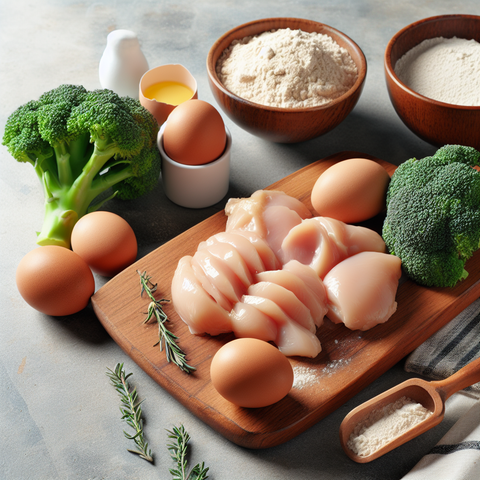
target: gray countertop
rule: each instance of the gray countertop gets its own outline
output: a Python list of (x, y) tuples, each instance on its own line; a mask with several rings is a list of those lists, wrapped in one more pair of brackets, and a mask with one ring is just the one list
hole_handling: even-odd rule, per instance
[[(356, 465), (342, 453), (337, 433), (342, 419), (353, 407), (409, 377), (400, 363), (317, 425), (285, 444), (265, 450), (249, 450), (231, 443), (191, 414), (141, 370), (106, 333), (91, 308), (66, 318), (51, 318), (30, 308), (19, 295), (15, 283), (15, 270), (21, 258), (35, 246), (35, 231), (40, 228), (43, 211), (42, 193), (32, 167), (15, 162), (3, 145), (0, 149), (0, 253), (1, 257), (0, 392), (0, 478), (5, 479), (137, 479), (172, 478), (167, 470), (173, 466), (166, 447), (166, 429), (183, 424), (191, 435), (191, 463), (206, 461), (212, 479), (320, 479), (377, 480), (400, 479), (439, 440), (467, 407), (457, 394), (448, 401), (445, 421), (428, 433), (371, 464)], [(397, 1), (374, 0), (224, 1), (103, 1), (44, 0), (40, 2), (0, 0), (0, 122), (2, 135), (7, 116), (23, 103), (62, 83), (83, 84), (87, 89), (99, 88), (98, 65), (109, 31), (122, 28), (136, 31), (150, 66), (181, 62), (198, 80), (199, 97), (217, 106), (208, 86), (205, 62), (210, 45), (222, 34), (236, 25), (258, 18), (277, 16), (301, 17), (320, 21), (343, 31), (359, 44), (369, 62), (365, 90), (353, 112), (340, 126), (322, 137), (295, 145), (272, 144), (243, 131), (223, 116), (233, 136), (231, 181), (228, 197), (248, 195), (325, 156), (345, 150), (364, 152), (398, 165), (410, 157), (424, 157), (436, 150), (412, 134), (398, 118), (388, 98), (383, 73), (383, 54), (388, 41), (399, 29), (419, 19), (443, 13), (480, 14), (479, 0)], [(161, 184), (143, 199), (127, 202), (113, 200), (104, 207), (123, 216), (135, 230), (142, 256), (224, 207), (224, 202), (203, 210), (189, 210), (174, 205), (165, 197)], [(122, 361), (144, 402), (145, 432), (156, 459), (154, 466), (126, 451), (130, 444), (121, 431), (127, 426), (120, 421), (119, 399), (104, 372), (111, 367)], [(100, 288), (108, 279), (96, 276), (96, 289)]]

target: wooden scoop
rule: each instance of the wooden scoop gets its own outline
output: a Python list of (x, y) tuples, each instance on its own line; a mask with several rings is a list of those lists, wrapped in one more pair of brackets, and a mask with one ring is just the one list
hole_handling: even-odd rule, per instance
[[(358, 463), (366, 463), (378, 458), (439, 424), (443, 419), (445, 412), (445, 401), (454, 393), (480, 381), (480, 357), (470, 363), (448, 378), (440, 381), (433, 381), (429, 382), (421, 379), (410, 379), (362, 404), (351, 411), (344, 419), (340, 427), (340, 440), (343, 448), (348, 457)], [(347, 443), (356, 426), (365, 420), (373, 410), (379, 410), (401, 398), (406, 397), (423, 406), (433, 413), (428, 418), (419, 423), (368, 456), (359, 456), (348, 447)]]

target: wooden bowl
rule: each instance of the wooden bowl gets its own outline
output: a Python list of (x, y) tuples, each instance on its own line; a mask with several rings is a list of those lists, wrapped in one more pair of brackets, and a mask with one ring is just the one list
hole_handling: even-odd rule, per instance
[(404, 54), (424, 40), (437, 37), (474, 39), (480, 43), (480, 16), (468, 15), (442, 15), (424, 19), (407, 26), (396, 34), (388, 43), (385, 53), (384, 63), (387, 87), (391, 101), (397, 113), (408, 128), (425, 141), (436, 146), (442, 146), (446, 144), (455, 144), (471, 146), (480, 150), (480, 106), (462, 106), (445, 103), (431, 99), (417, 93), (406, 86), (397, 76), (394, 71), (396, 63)]
[[(326, 133), (334, 128), (343, 121), (355, 106), (362, 92), (366, 75), (367, 67), (365, 56), (359, 46), (343, 33), (327, 25), (309, 20), (290, 18), (268, 18), (250, 22), (239, 26), (229, 31), (219, 38), (210, 49), (207, 59), (207, 68), (210, 87), (216, 100), (229, 118), (239, 126), (252, 134), (274, 142), (283, 143), (292, 143), (308, 140)], [(349, 52), (358, 69), (358, 77), (354, 85), (348, 92), (336, 99), (322, 106), (305, 108), (280, 108), (261, 105), (242, 98), (232, 93), (223, 86), (216, 73), (216, 64), (223, 51), (236, 39), (257, 35), (263, 32), (282, 28), (299, 29), (306, 32), (315, 32), (328, 35)]]

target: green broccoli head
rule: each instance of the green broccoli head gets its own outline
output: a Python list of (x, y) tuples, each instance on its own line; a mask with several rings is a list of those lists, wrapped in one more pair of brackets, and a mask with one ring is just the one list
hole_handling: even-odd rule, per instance
[(449, 145), (440, 149), (432, 156), (419, 160), (411, 159), (399, 166), (392, 177), (387, 193), (387, 212), (383, 227), (382, 235), (389, 251), (401, 258), (403, 267), (408, 276), (418, 283), (427, 286), (450, 287), (466, 277), (465, 263), (480, 246), (480, 173), (472, 167), (479, 165), (480, 153), (471, 147)]
[[(69, 247), (71, 232), (76, 221), (87, 212), (98, 209), (107, 200), (118, 194), (119, 198), (132, 199), (144, 194), (153, 188), (158, 181), (160, 170), (160, 154), (156, 145), (158, 125), (153, 115), (141, 105), (139, 101), (128, 97), (120, 97), (109, 89), (88, 91), (81, 85), (61, 85), (16, 109), (7, 120), (3, 141), (14, 158), (33, 165), (41, 181), (46, 199), (44, 224), (36, 242), (42, 245), (53, 244)], [(109, 190), (111, 195), (104, 195)]]
[(61, 143), (70, 141), (77, 136), (77, 132), (72, 132), (68, 130), (67, 126), (69, 118), (74, 107), (82, 103), (86, 97), (87, 91), (83, 86), (73, 85), (61, 85), (57, 89), (47, 92), (40, 96), (37, 102), (38, 108), (38, 123), (40, 136), (53, 147)]
[(126, 159), (134, 156), (142, 150), (145, 142), (141, 125), (132, 114), (129, 104), (111, 90), (95, 90), (88, 93), (83, 101), (72, 109), (71, 114), (67, 120), (68, 131), (77, 134), (88, 131), (90, 135), (91, 142), (95, 143), (97, 150), (103, 154)]
[(3, 140), (3, 144), (7, 146), (9, 152), (18, 162), (27, 162), (33, 165), (39, 160), (53, 156), (54, 152), (48, 141), (42, 138), (39, 131), (38, 118), (38, 110), (40, 106), (37, 101), (31, 101), (19, 107), (16, 111), (11, 114), (6, 123)]

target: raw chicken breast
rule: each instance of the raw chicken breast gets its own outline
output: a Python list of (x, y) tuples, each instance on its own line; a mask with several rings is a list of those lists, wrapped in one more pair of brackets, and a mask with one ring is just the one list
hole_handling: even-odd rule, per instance
[(266, 208), (270, 206), (283, 206), (297, 213), (300, 218), (309, 218), (313, 215), (302, 202), (280, 191), (258, 190), (247, 198), (239, 198), (229, 199), (225, 208), (225, 212), (228, 217), (226, 227), (227, 232), (240, 229), (255, 232), (260, 238), (266, 238), (268, 232), (265, 225), (263, 215)]
[(386, 252), (386, 246), (382, 236), (373, 230), (362, 226), (351, 225), (329, 217), (315, 217), (318, 222), (324, 227), (327, 232), (330, 239), (334, 240), (338, 247), (344, 250), (347, 256), (351, 256), (357, 253), (364, 251)]
[(253, 232), (246, 230), (235, 230), (230, 233), (246, 238), (255, 248), (261, 259), (265, 267), (265, 270), (272, 270), (281, 268), (281, 264), (280, 262), (268, 244), (266, 240), (260, 237)]
[(228, 244), (235, 248), (245, 262), (251, 274), (253, 275), (257, 273), (262, 272), (266, 269), (261, 257), (252, 242), (247, 238), (234, 232), (229, 233), (225, 232), (221, 232), (214, 235), (205, 241), (200, 243), (198, 247), (199, 250), (205, 247), (218, 243), (223, 243)]
[(316, 333), (316, 327), (309, 309), (298, 299), (296, 295), (289, 290), (275, 283), (261, 281), (250, 286), (247, 291), (247, 295), (256, 296), (269, 299), (275, 303), (292, 319), (313, 333)]
[[(325, 314), (328, 309), (327, 305), (327, 294), (325, 286), (323, 282), (312, 268), (299, 262), (296, 260), (291, 260), (283, 266), (283, 270), (287, 271), (294, 274), (304, 282), (307, 287), (311, 290), (321, 305), (323, 306)], [(315, 318), (315, 322), (318, 328), (323, 322), (323, 315)]]
[(227, 217), (226, 231), (214, 235), (200, 243), (194, 255), (183, 257), (179, 262), (172, 283), (171, 291), (174, 308), (193, 334), (217, 334), (232, 332), (238, 337), (248, 337), (274, 342), (286, 356), (316, 357), (321, 350), (321, 344), (315, 333), (326, 315), (335, 323), (343, 322), (348, 328), (365, 330), (388, 319), (396, 309), (395, 297), (401, 272), (400, 259), (385, 253), (385, 245), (381, 236), (372, 230), (347, 224), (327, 217), (312, 217), (311, 213), (302, 202), (279, 191), (258, 190), (250, 198), (230, 199), (225, 208)]
[(235, 273), (223, 260), (212, 254), (205, 249), (197, 250), (193, 257), (194, 259), (202, 269), (205, 275), (215, 288), (219, 291), (233, 304), (239, 301), (248, 288), (239, 278)]
[(351, 225), (326, 217), (316, 217), (303, 220), (301, 224), (293, 227), (283, 240), (280, 256), (284, 263), (294, 259), (311, 267), (321, 279), (338, 263), (351, 255), (364, 251), (372, 251), (385, 252), (385, 244), (381, 236), (373, 230), (364, 227)]
[(282, 243), (291, 230), (296, 226), (302, 223), (302, 219), (296, 211), (280, 205), (277, 205), (266, 208), (263, 214), (263, 219), (266, 230), (266, 241), (278, 259), (283, 263)]
[(192, 256), (185, 256), (180, 259), (173, 277), (171, 288), (172, 303), (177, 313), (180, 317), (187, 325), (191, 333), (196, 334), (202, 334), (207, 333), (211, 335), (216, 335), (232, 331), (232, 324), (228, 312), (223, 308), (206, 292), (198, 281), (192, 269), (191, 262)]
[(226, 243), (215, 243), (213, 244), (204, 246), (201, 250), (204, 250), (220, 260), (232, 270), (245, 287), (247, 287), (254, 281), (251, 273), (243, 258), (235, 247)]
[(191, 260), (191, 266), (194, 274), (196, 278), (206, 292), (223, 308), (228, 311), (230, 311), (234, 304), (234, 302), (230, 301), (210, 280), (205, 273), (203, 269), (199, 264), (196, 259), (192, 257)]
[(241, 303), (253, 306), (273, 320), (277, 327), (277, 335), (274, 341), (280, 351), (288, 356), (302, 356), (315, 358), (321, 350), (321, 345), (317, 336), (309, 330), (305, 328), (290, 318), (276, 303), (269, 299), (251, 295), (244, 295)]
[(322, 279), (328, 271), (341, 260), (346, 257), (345, 253), (330, 239), (326, 230), (318, 221), (311, 219), (309, 221), (305, 221), (290, 230), (287, 236), (285, 237), (281, 247), (283, 262), (287, 263), (292, 260), (296, 260), (301, 263), (310, 267)]
[(334, 267), (324, 278), (324, 283), (327, 290), (328, 306), (327, 317), (335, 323), (344, 323), (346, 327), (352, 330), (367, 330), (378, 324), (386, 322), (396, 310), (397, 306), (395, 298), (398, 287), (398, 282), (401, 276), (401, 261), (398, 257), (386, 253), (372, 252), (361, 252), (344, 260)]
[(276, 341), (278, 330), (276, 323), (268, 316), (263, 313), (254, 306), (247, 303), (238, 302), (234, 307), (230, 313), (230, 317), (234, 334), (238, 338), (255, 338), (266, 341)]
[[(316, 327), (320, 326), (323, 322), (323, 319), (326, 314), (328, 309), (326, 305), (326, 291), (323, 285), (320, 285), (321, 280), (319, 279), (318, 295), (298, 276), (296, 274), (286, 270), (273, 270), (260, 273), (256, 275), (256, 282), (270, 282), (285, 288), (294, 294), (309, 310)], [(298, 264), (310, 270), (310, 267), (306, 267), (301, 264)]]

